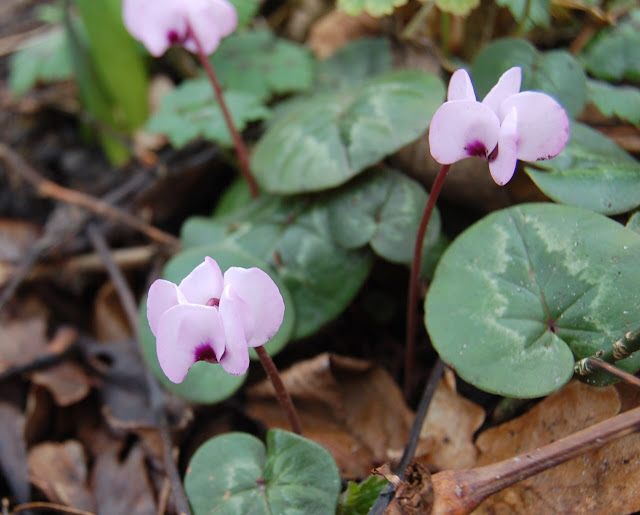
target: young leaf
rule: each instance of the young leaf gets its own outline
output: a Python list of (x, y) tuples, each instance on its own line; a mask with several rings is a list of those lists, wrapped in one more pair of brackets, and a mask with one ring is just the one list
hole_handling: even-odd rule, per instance
[(636, 81), (640, 81), (640, 60), (638, 56), (640, 51), (640, 8), (630, 11), (628, 18), (614, 27), (609, 27), (601, 30), (597, 37), (586, 47), (581, 57), (587, 70), (596, 77), (604, 80), (619, 81), (625, 79)]
[(481, 99), (497, 81), (504, 71), (514, 66), (520, 66), (522, 70), (522, 90), (537, 90), (546, 92), (558, 100), (571, 116), (577, 116), (582, 110), (586, 101), (586, 76), (580, 63), (566, 51), (556, 50), (545, 52), (538, 52), (532, 44), (522, 39), (504, 38), (496, 40), (480, 51), (473, 62), (472, 71), (477, 96)]
[(349, 481), (346, 491), (340, 497), (337, 511), (337, 515), (367, 515), (384, 487), (389, 484), (387, 480), (380, 476), (372, 475), (359, 483)]
[(332, 95), (315, 95), (306, 101), (298, 103), (272, 124), (257, 145), (252, 156), (252, 168), (257, 180), (265, 190), (272, 193), (289, 194), (323, 190), (342, 184), (382, 158), (414, 140), (427, 129), (432, 115), (439, 106), (444, 95), (444, 89), (440, 80), (433, 75), (417, 70), (402, 70), (389, 72), (365, 81), (358, 86)]
[(601, 113), (608, 117), (616, 116), (622, 120), (628, 121), (636, 126), (640, 126), (640, 89), (632, 86), (615, 86), (605, 82), (594, 80), (587, 80), (587, 92), (589, 101), (597, 107)]
[(547, 171), (540, 171), (528, 166), (524, 170), (542, 191), (555, 201), (588, 209), (608, 215), (624, 213), (640, 205), (640, 163), (599, 132), (577, 122), (572, 122), (570, 139), (564, 151), (557, 158), (547, 161), (538, 161), (535, 165)]
[[(165, 96), (162, 101), (160, 110), (149, 119), (146, 126), (147, 131), (166, 134), (177, 149), (200, 136), (225, 146), (232, 146), (232, 141), (221, 110), (215, 97), (211, 84), (204, 78), (185, 80), (173, 91)], [(237, 128), (240, 132), (249, 121), (261, 120), (269, 116), (269, 111), (256, 96), (250, 93), (235, 91), (227, 91), (224, 95), (233, 120)]]
[(218, 50), (209, 58), (224, 88), (230, 90), (246, 92), (251, 94), (262, 101), (266, 101), (273, 95), (294, 92), (304, 92), (313, 85), (313, 61), (310, 53), (304, 46), (276, 37), (268, 30), (260, 30), (235, 34), (223, 40)]
[[(522, 205), (492, 213), (469, 228), (454, 241), (440, 260), (425, 303), (425, 321), (432, 343), (444, 361), (452, 365), (462, 378), (484, 390), (512, 397), (538, 397), (556, 390), (571, 378), (575, 361), (606, 348), (630, 327), (640, 327), (640, 269), (637, 265), (637, 257), (640, 252), (640, 235), (599, 214), (577, 208), (546, 203)], [(640, 368), (640, 356), (635, 355), (617, 363), (626, 370), (634, 373)]]
[(190, 461), (185, 478), (185, 489), (195, 515), (214, 513), (224, 513), (238, 515), (264, 515), (293, 513), (306, 514), (334, 514), (341, 483), (338, 469), (331, 455), (319, 445), (298, 435), (277, 429), (271, 429), (267, 434), (266, 451), (264, 444), (254, 436), (244, 433), (227, 433), (209, 440), (199, 448)]

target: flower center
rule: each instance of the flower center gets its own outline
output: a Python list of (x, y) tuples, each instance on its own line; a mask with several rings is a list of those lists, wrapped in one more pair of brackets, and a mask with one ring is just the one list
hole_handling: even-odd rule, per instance
[(485, 146), (482, 142), (476, 140), (472, 142), (465, 147), (465, 150), (469, 156), (482, 157), (480, 158), (487, 159), (487, 150)]
[(167, 38), (169, 42), (173, 45), (175, 45), (181, 42), (181, 38), (177, 31), (173, 30), (170, 30), (167, 34)]
[(205, 305), (208, 306), (214, 307), (218, 307), (220, 303), (220, 299), (216, 298), (210, 298), (206, 303)]
[(216, 357), (212, 347), (207, 343), (201, 343), (195, 350), (195, 361), (204, 361), (215, 364), (219, 362)]

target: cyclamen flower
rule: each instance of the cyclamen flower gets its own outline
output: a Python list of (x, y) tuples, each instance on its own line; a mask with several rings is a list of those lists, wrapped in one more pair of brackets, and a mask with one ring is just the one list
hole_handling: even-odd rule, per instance
[(123, 0), (123, 17), (125, 26), (132, 36), (142, 42), (153, 56), (160, 56), (172, 45), (181, 45), (194, 53), (198, 51), (197, 39), (206, 55), (213, 53), (220, 44), (221, 39), (231, 34), (237, 26), (237, 13), (235, 7), (226, 0)]
[(564, 149), (569, 137), (569, 120), (563, 108), (551, 97), (543, 93), (530, 91), (519, 92), (521, 83), (521, 68), (513, 67), (504, 73), (482, 102), (477, 101), (471, 80), (466, 70), (458, 70), (452, 76), (449, 84), (447, 101), (436, 112), (431, 121), (429, 133), (430, 151), (435, 160), (441, 164), (447, 165), (471, 156), (488, 159), (491, 176), (498, 185), (504, 185), (513, 177), (518, 159), (529, 162), (554, 158)]
[(275, 335), (283, 320), (285, 306), (278, 288), (268, 274), (257, 268), (229, 268), (223, 276), (217, 262), (207, 256), (204, 262), (198, 266), (178, 285), (166, 280), (156, 280), (150, 287), (147, 303), (147, 316), (151, 330), (156, 338), (156, 347), (159, 363), (166, 376), (175, 383), (182, 382), (190, 368), (198, 361), (219, 363), (226, 372), (236, 375), (245, 374), (249, 365), (248, 348), (262, 346)]

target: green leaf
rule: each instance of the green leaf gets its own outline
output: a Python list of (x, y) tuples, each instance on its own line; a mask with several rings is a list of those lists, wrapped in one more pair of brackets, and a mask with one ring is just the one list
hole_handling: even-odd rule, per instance
[(638, 57), (640, 50), (640, 9), (635, 9), (629, 13), (628, 17), (613, 27), (608, 27), (601, 30), (596, 38), (588, 45), (580, 56), (587, 70), (595, 77), (606, 80), (619, 81), (625, 79), (636, 81), (640, 81), (640, 61)]
[[(462, 378), (481, 389), (510, 397), (535, 397), (545, 395), (559, 388), (572, 377), (574, 361), (606, 348), (630, 327), (640, 326), (640, 268), (636, 265), (640, 250), (640, 235), (599, 214), (576, 208), (546, 203), (522, 205), (492, 213), (469, 228), (452, 243), (439, 263), (425, 303), (425, 320), (432, 343), (444, 361), (452, 365)], [(634, 356), (619, 363), (627, 370), (634, 372), (640, 368), (640, 356)]]
[(637, 233), (640, 234), (640, 211), (638, 211), (633, 214), (629, 219), (626, 226), (628, 229), (632, 230)]
[(248, 206), (220, 219), (193, 217), (183, 224), (181, 236), (185, 247), (207, 244), (240, 249), (268, 263), (291, 293), (296, 314), (296, 322), (293, 338), (297, 339), (308, 336), (341, 313), (349, 305), (369, 274), (372, 264), (372, 255), (366, 249), (348, 250), (336, 244), (329, 233), (326, 208), (313, 204), (307, 199), (292, 199), (277, 197), (263, 197)]
[(363, 82), (359, 86), (331, 95), (316, 95), (288, 110), (267, 131), (255, 148), (252, 157), (252, 168), (259, 184), (270, 193), (289, 194), (322, 190), (341, 185), (371, 165), (419, 137), (428, 127), (431, 117), (442, 101), (444, 89), (440, 80), (433, 75), (417, 70), (402, 70), (389, 72)]
[[(155, 339), (149, 327), (146, 315), (146, 297), (141, 304), (139, 314), (140, 337), (145, 359), (155, 376), (167, 389), (179, 396), (193, 402), (204, 403), (215, 403), (230, 397), (244, 382), (246, 375), (238, 376), (230, 375), (219, 366), (203, 362), (197, 362), (189, 371), (183, 383), (175, 384), (168, 380), (162, 371), (158, 362), (156, 352)], [(286, 287), (276, 274), (263, 262), (241, 250), (212, 246), (188, 249), (178, 254), (167, 263), (162, 277), (177, 284), (198, 265), (203, 262), (205, 256), (210, 256), (217, 261), (223, 272), (231, 266), (237, 266), (248, 268), (256, 266), (269, 273), (278, 286), (283, 297), (286, 308), (283, 323), (276, 334), (264, 347), (272, 356), (281, 350), (291, 337), (295, 323), (295, 310), (293, 301)], [(250, 354), (254, 360), (256, 356), (252, 348)]]
[(32, 38), (25, 42), (22, 49), (12, 55), (10, 61), (10, 68), (9, 85), (14, 95), (21, 95), (25, 93), (39, 82), (50, 82), (70, 79), (73, 75), (73, 67), (66, 34), (62, 27), (53, 27), (45, 33)]
[[(327, 202), (329, 213), (329, 229), (334, 240), (344, 248), (359, 248), (369, 243), (376, 254), (389, 261), (397, 263), (408, 264), (412, 261), (417, 231), (427, 201), (428, 195), (421, 185), (399, 172), (387, 168), (366, 173), (352, 181), (331, 196)], [(434, 210), (424, 241), (423, 254), (427, 255), (438, 242), (440, 230), (440, 214)]]
[(389, 42), (386, 38), (376, 37), (358, 39), (342, 47), (326, 60), (317, 63), (316, 82), (315, 87), (316, 91), (334, 91), (359, 84), (367, 78), (379, 75), (392, 69), (392, 56)]
[(480, 5), (480, 0), (436, 0), (436, 4), (438, 8), (442, 11), (450, 13), (456, 15), (460, 16), (464, 16), (468, 15), (471, 11)]
[(573, 121), (571, 128), (571, 135), (567, 146), (559, 156), (549, 161), (538, 161), (536, 165), (548, 171), (539, 171), (531, 167), (525, 167), (525, 171), (542, 191), (549, 197), (558, 202), (588, 209), (609, 215), (627, 212), (640, 205), (640, 164), (612, 141), (593, 129)]
[(640, 126), (640, 89), (632, 86), (615, 86), (605, 82), (594, 80), (588, 80), (587, 87), (588, 99), (592, 103), (599, 109), (602, 114), (608, 117), (616, 116), (622, 120), (628, 121), (637, 127)]
[(337, 511), (337, 515), (367, 515), (383, 489), (389, 482), (384, 478), (376, 475), (372, 475), (359, 483), (349, 481), (346, 491), (340, 497)]
[[(204, 78), (185, 80), (173, 91), (165, 96), (162, 101), (160, 110), (149, 119), (146, 128), (149, 132), (153, 132), (166, 134), (174, 147), (179, 148), (193, 140), (202, 137), (225, 146), (232, 146), (232, 140), (220, 108), (215, 97), (211, 84)], [(249, 121), (264, 119), (269, 115), (269, 110), (261, 103), (260, 99), (250, 93), (234, 91), (226, 91), (224, 97), (238, 132), (242, 130)]]
[(508, 8), (517, 22), (522, 25), (525, 30), (529, 30), (533, 26), (538, 26), (546, 28), (550, 28), (551, 18), (549, 12), (550, 4), (550, 0), (496, 0), (497, 5)]
[(566, 51), (554, 50), (547, 52), (538, 52), (532, 44), (523, 39), (503, 38), (494, 41), (478, 53), (473, 63), (472, 72), (478, 98), (484, 97), (506, 70), (514, 66), (520, 66), (522, 70), (522, 90), (537, 90), (546, 92), (559, 101), (571, 116), (577, 116), (582, 110), (586, 101), (586, 77), (580, 63)]
[(251, 94), (262, 101), (268, 100), (272, 95), (305, 91), (311, 88), (313, 81), (313, 62), (310, 52), (304, 46), (276, 37), (268, 29), (235, 34), (223, 40), (218, 50), (209, 58), (223, 87), (230, 90), (246, 92)]
[(319, 445), (298, 435), (277, 429), (268, 431), (266, 449), (260, 440), (246, 433), (228, 433), (211, 439), (199, 448), (191, 459), (185, 478), (185, 489), (195, 515), (215, 513), (232, 515), (311, 514), (334, 514), (341, 483), (338, 469), (331, 455)]
[(222, 194), (221, 198), (217, 201), (213, 215), (215, 217), (221, 217), (250, 204), (252, 200), (251, 193), (247, 181), (242, 177), (237, 177)]
[(352, 16), (355, 16), (363, 12), (366, 12), (372, 16), (376, 17), (380, 17), (391, 14), (394, 10), (394, 8), (405, 4), (408, 0), (338, 0), (338, 5), (339, 9)]

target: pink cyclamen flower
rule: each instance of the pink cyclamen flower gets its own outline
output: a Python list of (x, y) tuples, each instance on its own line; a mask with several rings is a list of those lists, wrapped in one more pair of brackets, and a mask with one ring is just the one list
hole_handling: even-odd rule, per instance
[(190, 368), (198, 361), (219, 363), (226, 372), (236, 375), (245, 374), (249, 365), (248, 348), (262, 346), (275, 335), (282, 323), (285, 309), (284, 302), (277, 286), (265, 272), (257, 268), (229, 268), (223, 276), (217, 262), (207, 256), (204, 262), (198, 266), (178, 285), (166, 280), (156, 280), (150, 287), (147, 303), (147, 315), (150, 328), (156, 339), (156, 347), (159, 363), (166, 376), (175, 383), (182, 382)]
[(226, 0), (123, 0), (123, 17), (125, 26), (132, 36), (143, 43), (153, 56), (160, 56), (172, 45), (181, 45), (193, 52), (198, 52), (197, 39), (206, 55), (213, 53), (219, 45), (222, 38), (232, 33), (237, 26), (237, 13), (235, 7)]
[(466, 70), (457, 70), (452, 76), (449, 84), (447, 101), (436, 112), (431, 121), (429, 133), (430, 151), (435, 160), (441, 164), (447, 165), (471, 156), (488, 159), (491, 176), (498, 185), (504, 185), (513, 177), (518, 159), (529, 162), (554, 158), (564, 149), (569, 137), (569, 120), (563, 108), (551, 97), (543, 93), (530, 91), (519, 92), (521, 83), (521, 68), (513, 67), (504, 73), (482, 102), (477, 101), (471, 80)]

